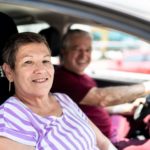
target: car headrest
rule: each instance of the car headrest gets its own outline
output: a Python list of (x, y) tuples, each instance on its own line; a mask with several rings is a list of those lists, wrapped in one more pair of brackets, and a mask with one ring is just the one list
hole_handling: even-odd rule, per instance
[(41, 30), (39, 33), (40, 34), (45, 37), (47, 41), (52, 52), (52, 56), (58, 56), (60, 52), (61, 40), (61, 35), (57, 28), (50, 26), (52, 27), (50, 27), (46, 29)]
[(17, 27), (15, 23), (12, 18), (5, 14), (1, 12), (0, 13), (0, 21), (1, 19), (0, 24), (0, 66), (1, 66), (3, 62), (2, 61), (2, 51), (5, 45), (5, 44), (10, 37), (11, 36), (14, 34), (18, 33)]
[(2, 51), (6, 43), (10, 37), (14, 34), (18, 33), (17, 27), (12, 18), (5, 14), (1, 12), (0, 13), (0, 21), (1, 19), (0, 24), (0, 105), (11, 95), (13, 95), (14, 91), (13, 89), (10, 93), (8, 89), (9, 89), (9, 83), (6, 77), (5, 77), (1, 67), (3, 63), (2, 58)]

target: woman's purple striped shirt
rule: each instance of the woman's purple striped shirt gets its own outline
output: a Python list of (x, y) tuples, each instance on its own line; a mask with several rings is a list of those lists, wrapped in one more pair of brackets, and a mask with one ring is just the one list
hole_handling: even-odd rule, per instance
[(0, 106), (0, 136), (3, 136), (24, 144), (34, 146), (36, 150), (96, 150), (100, 149), (96, 145), (96, 138), (94, 133), (92, 129), (89, 125), (87, 121), (87, 117), (80, 109), (67, 95), (58, 93), (53, 94), (60, 104), (63, 110), (63, 113), (61, 117), (50, 116), (46, 117), (42, 117), (38, 115), (33, 112), (20, 101), (15, 97), (10, 97), (5, 103)]

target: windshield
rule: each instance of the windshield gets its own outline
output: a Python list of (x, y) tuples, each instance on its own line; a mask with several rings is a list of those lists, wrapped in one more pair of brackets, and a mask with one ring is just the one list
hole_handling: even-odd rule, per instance
[(137, 0), (119, 0), (121, 1), (117, 0), (100, 0), (102, 1), (96, 0), (80, 0), (86, 2), (93, 4), (93, 3), (97, 5), (101, 5), (105, 7), (116, 9), (116, 10), (121, 11), (125, 13), (127, 13), (131, 15), (135, 16), (139, 18), (143, 18), (145, 20), (150, 21), (150, 0), (141, 0), (143, 1)]

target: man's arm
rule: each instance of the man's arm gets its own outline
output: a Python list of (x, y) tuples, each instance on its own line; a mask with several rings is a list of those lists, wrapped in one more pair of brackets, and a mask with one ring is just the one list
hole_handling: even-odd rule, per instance
[(132, 115), (136, 112), (135, 111), (140, 104), (144, 104), (146, 102), (146, 98), (142, 97), (144, 98), (139, 98), (134, 101), (135, 102), (129, 103), (119, 104), (117, 105), (105, 107), (105, 108), (109, 114), (115, 114), (128, 115)]
[(35, 147), (22, 144), (9, 139), (8, 138), (0, 137), (0, 150), (35, 150)]
[(133, 101), (134, 100), (149, 93), (150, 93), (150, 83), (149, 81), (141, 84), (138, 84), (126, 86), (117, 86), (111, 87), (99, 88), (95, 87), (90, 90), (89, 91), (86, 95), (81, 101), (80, 104), (102, 106), (110, 106), (118, 104), (120, 104)]

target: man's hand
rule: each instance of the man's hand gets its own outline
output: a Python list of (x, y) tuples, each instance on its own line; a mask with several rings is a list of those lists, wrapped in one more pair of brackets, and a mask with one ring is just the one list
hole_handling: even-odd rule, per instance
[(145, 94), (150, 94), (150, 81), (147, 81), (143, 82), (143, 83), (145, 90)]
[(134, 102), (130, 103), (127, 103), (113, 106), (107, 107), (106, 108), (107, 111), (111, 114), (116, 114), (129, 115), (133, 115), (136, 109), (142, 102), (143, 105), (146, 101), (146, 98), (140, 98), (136, 99)]

